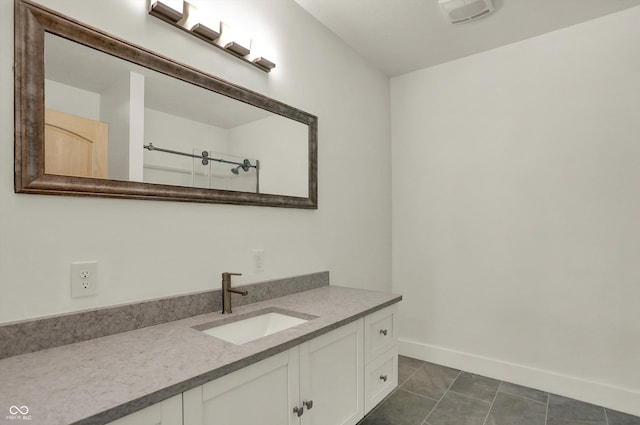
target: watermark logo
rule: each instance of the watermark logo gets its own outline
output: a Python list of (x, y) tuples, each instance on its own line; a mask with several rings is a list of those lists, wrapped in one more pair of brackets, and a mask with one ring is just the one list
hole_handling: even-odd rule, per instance
[(29, 411), (29, 407), (25, 405), (21, 406), (13, 405), (9, 407), (9, 415), (5, 416), (7, 420), (30, 420), (32, 419), (31, 415), (28, 415)]

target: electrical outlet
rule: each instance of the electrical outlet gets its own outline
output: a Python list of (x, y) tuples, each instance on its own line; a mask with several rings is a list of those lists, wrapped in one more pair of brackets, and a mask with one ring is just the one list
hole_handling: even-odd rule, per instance
[(98, 291), (98, 284), (97, 261), (88, 261), (84, 262), (71, 262), (71, 297), (74, 298), (90, 296), (96, 295)]

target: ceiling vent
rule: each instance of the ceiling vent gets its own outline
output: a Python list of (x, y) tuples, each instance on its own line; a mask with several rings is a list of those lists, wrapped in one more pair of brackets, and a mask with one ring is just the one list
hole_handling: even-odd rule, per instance
[(455, 24), (469, 22), (480, 18), (493, 12), (494, 10), (493, 0), (439, 0), (440, 9), (448, 22)]

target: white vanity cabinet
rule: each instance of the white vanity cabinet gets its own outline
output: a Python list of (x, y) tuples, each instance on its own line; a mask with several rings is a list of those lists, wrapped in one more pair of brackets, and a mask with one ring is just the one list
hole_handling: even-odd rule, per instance
[(398, 384), (398, 353), (396, 331), (397, 303), (364, 317), (365, 325), (365, 412), (366, 414), (388, 395)]
[(364, 320), (360, 319), (286, 351), (183, 393), (184, 425), (245, 425), (250, 424), (277, 425), (355, 425), (364, 415), (364, 388), (363, 340)]
[(183, 425), (182, 394), (180, 394), (119, 419), (108, 424), (110, 425)]
[(115, 421), (112, 425), (354, 425), (397, 386), (398, 351), (396, 337), (396, 305), (392, 305), (299, 345), (185, 392), (179, 395)]

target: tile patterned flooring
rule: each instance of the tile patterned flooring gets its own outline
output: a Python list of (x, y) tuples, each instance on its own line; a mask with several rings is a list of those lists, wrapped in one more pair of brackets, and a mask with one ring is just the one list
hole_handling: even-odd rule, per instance
[(399, 387), (357, 425), (640, 425), (640, 418), (579, 401), (457, 370), (407, 357), (399, 356)]

